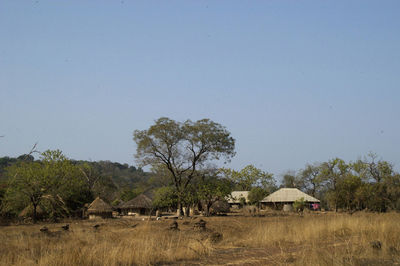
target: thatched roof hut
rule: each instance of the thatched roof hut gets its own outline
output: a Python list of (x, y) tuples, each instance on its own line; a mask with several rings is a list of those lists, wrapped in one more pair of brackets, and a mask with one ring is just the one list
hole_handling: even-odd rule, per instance
[(152, 204), (152, 200), (150, 198), (143, 194), (141, 194), (133, 199), (124, 203), (119, 206), (123, 214), (131, 214), (133, 215), (138, 214), (142, 215), (147, 214), (149, 214), (153, 208)]
[(299, 199), (303, 198), (305, 202), (309, 202), (314, 203), (320, 202), (321, 201), (303, 192), (296, 188), (282, 188), (277, 191), (271, 194), (262, 200), (261, 202), (284, 203), (292, 203)]
[(112, 216), (112, 208), (109, 204), (104, 201), (99, 197), (97, 197), (89, 206), (87, 210), (88, 216), (89, 214), (89, 219), (100, 218), (111, 218)]
[(283, 208), (283, 210), (288, 210), (292, 209), (292, 204), (296, 201), (302, 199), (306, 202), (311, 204), (312, 203), (318, 203), (321, 201), (303, 192), (296, 188), (282, 188), (277, 191), (264, 198), (260, 203), (264, 206), (272, 206), (276, 208)]

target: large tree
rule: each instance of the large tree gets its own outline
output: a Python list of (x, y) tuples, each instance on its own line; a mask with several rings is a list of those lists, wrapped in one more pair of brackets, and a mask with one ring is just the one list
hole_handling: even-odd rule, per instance
[(234, 154), (235, 141), (231, 136), (230, 132), (223, 126), (208, 119), (204, 119), (194, 122), (190, 120), (183, 122), (178, 122), (168, 118), (163, 117), (156, 120), (154, 125), (150, 126), (148, 130), (135, 130), (133, 135), (137, 146), (136, 158), (142, 166), (149, 165), (156, 167), (163, 165), (169, 171), (172, 182), (176, 189), (178, 201), (178, 215), (182, 214), (181, 209), (186, 190), (194, 177), (197, 175), (197, 171), (203, 168), (206, 164), (212, 160), (218, 160), (223, 158), (228, 161)]
[(315, 197), (318, 190), (322, 184), (323, 180), (320, 174), (321, 170), (321, 165), (316, 163), (314, 164), (307, 164), (304, 169), (301, 170), (299, 174), (300, 179), (302, 184), (302, 188), (304, 189), (314, 197)]
[(333, 208), (337, 211), (340, 197), (339, 192), (339, 184), (349, 173), (351, 169), (347, 163), (343, 160), (339, 158), (335, 158), (323, 163), (322, 162), (319, 175), (320, 181), (326, 183), (328, 191), (326, 195), (328, 201)]
[(302, 179), (301, 180), (300, 175), (296, 175), (296, 172), (292, 170), (289, 170), (282, 174), (282, 179), (280, 187), (283, 188), (297, 188), (301, 189), (304, 187), (304, 183)]

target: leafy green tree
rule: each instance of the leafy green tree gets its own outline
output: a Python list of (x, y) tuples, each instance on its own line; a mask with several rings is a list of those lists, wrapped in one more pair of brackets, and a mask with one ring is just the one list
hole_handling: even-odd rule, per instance
[(307, 204), (304, 199), (305, 198), (301, 198), (297, 200), (293, 203), (293, 208), (297, 211), (302, 211), (306, 208)]
[(48, 150), (41, 154), (41, 161), (23, 161), (10, 167), (8, 173), (10, 177), (8, 186), (5, 197), (7, 203), (6, 207), (17, 212), (21, 206), (31, 205), (33, 209), (33, 219), (36, 223), (37, 217), (37, 209), (39, 205), (45, 206), (51, 216), (55, 216), (60, 212), (68, 214), (70, 210), (82, 205), (91, 194), (82, 177), (80, 170), (76, 167), (58, 150), (52, 151)]
[(248, 199), (251, 205), (252, 204), (257, 205), (258, 209), (260, 209), (260, 204), (261, 200), (262, 200), (269, 194), (263, 188), (259, 187), (255, 187), (251, 189), (248, 196)]
[(254, 187), (262, 187), (265, 191), (270, 192), (276, 188), (274, 179), (272, 174), (261, 170), (252, 165), (248, 165), (239, 171), (233, 170), (234, 169), (222, 168), (220, 171), (229, 179), (235, 184), (235, 189), (249, 191)]
[(182, 205), (186, 190), (199, 169), (203, 168), (207, 162), (224, 158), (228, 161), (234, 154), (235, 141), (225, 127), (208, 119), (204, 119), (193, 122), (190, 119), (182, 123), (164, 117), (159, 119), (147, 130), (135, 130), (133, 135), (137, 146), (136, 158), (142, 166), (149, 165), (156, 167), (163, 164), (170, 173), (171, 180), (177, 193), (178, 201), (178, 214), (182, 214)]
[(175, 190), (173, 186), (168, 186), (166, 187), (161, 187), (156, 190), (154, 196), (153, 202), (153, 206), (156, 208), (172, 208), (177, 207), (178, 200), (176, 191)]
[(210, 213), (210, 208), (214, 202), (219, 200), (223, 200), (231, 194), (232, 190), (231, 182), (226, 179), (211, 175), (206, 177), (201, 180), (197, 187), (197, 196), (199, 200), (203, 203), (205, 214), (208, 217)]
[(362, 184), (362, 180), (357, 176), (350, 174), (348, 174), (344, 176), (344, 177), (340, 179), (337, 185), (337, 190), (335, 194), (337, 196), (337, 200), (336, 202), (338, 206), (339, 207), (348, 210), (353, 210), (357, 208), (358, 207), (357, 194), (358, 189), (360, 188)]
[[(393, 167), (389, 162), (381, 160), (377, 160), (377, 155), (373, 153), (369, 153), (363, 160), (359, 160), (352, 164), (352, 168), (355, 174), (356, 175), (365, 182), (370, 184), (368, 187), (370, 193), (368, 197), (368, 203), (367, 208), (377, 211), (384, 212), (390, 209), (396, 209), (396, 203), (400, 195), (399, 182), (400, 182), (398, 174), (394, 172)], [(360, 195), (365, 195), (365, 186), (364, 189), (358, 193)]]
[(348, 164), (343, 160), (339, 158), (335, 158), (326, 162), (321, 164), (321, 168), (320, 173), (318, 178), (327, 185), (328, 190), (326, 194), (328, 202), (337, 212), (338, 206), (338, 202), (340, 198), (339, 193), (337, 188), (340, 181), (342, 179), (350, 172), (350, 168)]

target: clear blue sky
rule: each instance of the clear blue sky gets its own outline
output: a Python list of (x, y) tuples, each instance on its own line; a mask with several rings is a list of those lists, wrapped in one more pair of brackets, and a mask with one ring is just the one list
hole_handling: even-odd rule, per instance
[(237, 155), (229, 166), (237, 170), (251, 163), (278, 176), (288, 169), (296, 170), (309, 163), (327, 160), (337, 156), (351, 161), (371, 151), (400, 167), (400, 1), (337, 1), (231, 1), (108, 1), (0, 0), (0, 136), (0, 156), (17, 156), (27, 152), (36, 141), (39, 150), (60, 149), (70, 158), (88, 160), (108, 160), (134, 164), (135, 145), (131, 133), (136, 129), (147, 129), (158, 117), (165, 116), (178, 120), (209, 118), (226, 126), (237, 142)]

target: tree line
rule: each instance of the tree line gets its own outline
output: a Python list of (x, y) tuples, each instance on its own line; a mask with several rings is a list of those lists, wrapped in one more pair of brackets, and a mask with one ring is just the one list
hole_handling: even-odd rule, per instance
[(386, 161), (379, 159), (375, 153), (370, 153), (362, 159), (351, 162), (346, 162), (339, 158), (335, 158), (326, 162), (309, 164), (303, 169), (297, 173), (288, 173), (283, 176), (283, 181), (282, 185), (285, 187), (295, 187), (321, 199), (325, 207), (335, 210), (341, 209), (346, 210), (367, 210), (383, 212), (390, 210), (400, 210), (400, 174), (393, 170), (393, 165)]
[[(321, 200), (322, 207), (333, 210), (367, 210), (383, 212), (390, 210), (400, 210), (400, 176), (387, 161), (379, 160), (376, 155), (370, 154), (353, 162), (349, 162), (336, 158), (321, 163), (307, 164), (302, 170), (285, 173), (279, 186), (274, 175), (257, 168), (251, 164), (240, 170), (236, 170), (217, 166), (218, 161), (229, 162), (235, 154), (235, 140), (224, 126), (208, 119), (180, 122), (164, 117), (157, 120), (147, 130), (134, 130), (133, 139), (137, 145), (135, 156), (139, 167), (105, 161), (93, 162), (70, 160), (58, 150), (42, 152), (37, 160), (30, 154), (12, 158), (6, 157), (0, 158), (0, 193), (1, 215), (5, 217), (15, 217), (28, 205), (33, 211), (33, 219), (36, 221), (38, 208), (46, 211), (49, 220), (73, 215), (98, 195), (115, 206), (145, 192), (152, 197), (155, 208), (176, 208), (179, 215), (184, 215), (183, 210), (195, 205), (200, 206), (207, 216), (214, 202), (225, 199), (234, 190), (250, 191), (249, 198), (251, 204), (258, 204), (267, 195), (275, 191), (280, 187), (290, 187), (297, 188)], [(142, 171), (143, 166), (150, 166), (151, 172)]]

